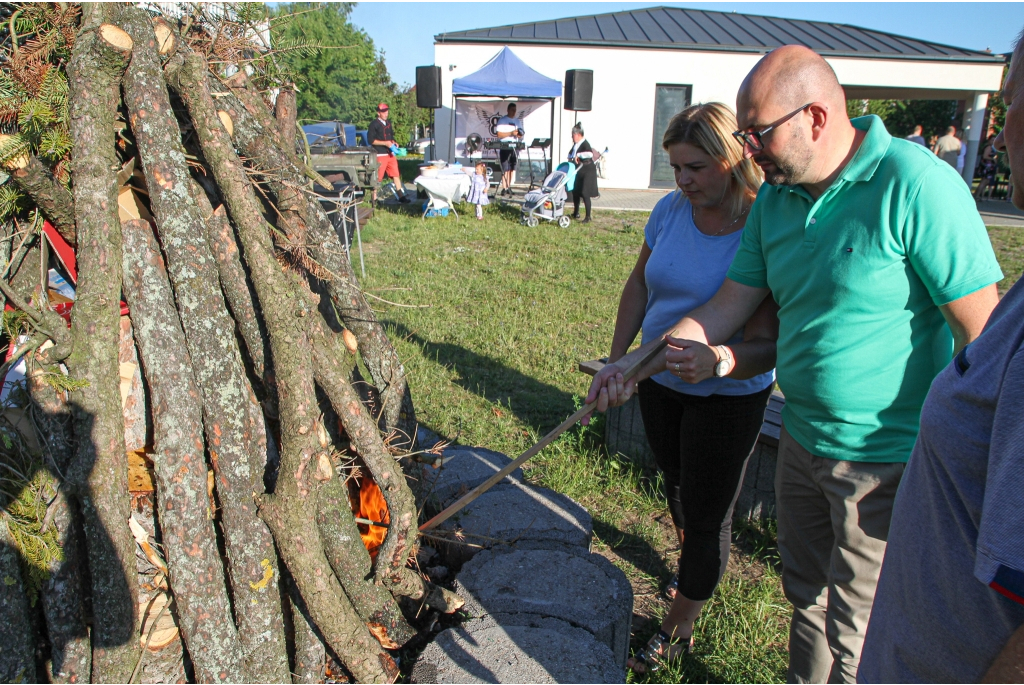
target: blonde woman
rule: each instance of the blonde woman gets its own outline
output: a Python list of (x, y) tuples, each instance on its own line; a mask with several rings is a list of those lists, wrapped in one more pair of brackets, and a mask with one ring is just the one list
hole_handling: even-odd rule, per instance
[[(775, 302), (768, 296), (756, 313), (726, 345), (713, 347), (673, 338), (660, 367), (644, 369), (637, 379), (640, 406), (649, 442), (663, 473), (669, 507), (681, 544), (679, 571), (665, 592), (674, 601), (658, 633), (628, 665), (638, 673), (657, 670), (663, 662), (693, 650), (693, 624), (721, 578), (729, 557), (732, 512), (749, 456), (756, 441), (773, 384), (778, 326)], [(738, 248), (749, 209), (761, 183), (761, 173), (730, 133), (737, 128), (734, 113), (724, 104), (712, 103), (691, 106), (674, 117), (662, 138), (679, 188), (659, 202), (650, 216), (637, 263), (626, 282), (619, 305), (609, 363), (622, 359), (641, 328), (643, 344), (660, 338), (687, 313), (708, 301), (719, 289)], [(592, 387), (589, 402), (608, 390)], [(608, 404), (621, 404), (630, 394), (625, 391)]]

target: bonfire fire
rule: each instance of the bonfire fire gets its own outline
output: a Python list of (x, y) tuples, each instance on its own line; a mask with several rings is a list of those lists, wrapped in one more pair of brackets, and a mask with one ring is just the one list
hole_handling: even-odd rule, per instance
[[(370, 476), (364, 473), (360, 483), (359, 492), (359, 506), (355, 517), (385, 524), (389, 523), (389, 511), (380, 489)], [(387, 527), (359, 523), (358, 525), (363, 543), (373, 559), (376, 558), (378, 550), (386, 535)]]

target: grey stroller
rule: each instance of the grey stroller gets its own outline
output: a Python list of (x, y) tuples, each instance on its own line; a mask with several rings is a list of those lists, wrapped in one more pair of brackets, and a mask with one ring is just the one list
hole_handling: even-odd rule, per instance
[(521, 216), (521, 223), (531, 227), (536, 227), (541, 219), (551, 222), (557, 221), (560, 228), (567, 228), (570, 224), (570, 217), (563, 212), (567, 198), (566, 185), (568, 178), (567, 171), (562, 168), (564, 164), (560, 166), (545, 178), (543, 186), (528, 192), (525, 196)]

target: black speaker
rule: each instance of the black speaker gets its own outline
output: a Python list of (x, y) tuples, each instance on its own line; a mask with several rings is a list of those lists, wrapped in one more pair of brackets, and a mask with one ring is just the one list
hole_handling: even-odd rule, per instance
[(416, 78), (417, 106), (421, 108), (429, 108), (436, 109), (442, 107), (441, 96), (441, 69), (437, 66), (416, 66)]
[(576, 111), (592, 111), (593, 71), (585, 69), (573, 69), (566, 71), (565, 75), (563, 105), (564, 109)]

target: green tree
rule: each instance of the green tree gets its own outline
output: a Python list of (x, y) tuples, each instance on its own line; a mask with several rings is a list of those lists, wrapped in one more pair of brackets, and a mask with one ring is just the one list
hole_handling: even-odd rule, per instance
[(917, 124), (923, 126), (923, 136), (927, 139), (933, 135), (942, 135), (950, 124), (960, 126), (954, 119), (957, 108), (957, 101), (953, 100), (847, 100), (847, 112), (850, 117), (876, 114), (881, 118), (890, 134), (899, 137), (910, 135)]
[(410, 89), (402, 89), (391, 80), (384, 59), (384, 53), (376, 48), (371, 37), (350, 22), (354, 2), (341, 3), (295, 3), (279, 5), (274, 12), (275, 19), (272, 25), (272, 39), (275, 45), (316, 45), (316, 50), (294, 50), (283, 53), (279, 60), (298, 86), (297, 107), (299, 121), (320, 121), (335, 120), (353, 124), (364, 130), (376, 116), (376, 107), (381, 101), (389, 104), (396, 142), (406, 145), (413, 127), (422, 116), (415, 106), (415, 92), (409, 97)]

